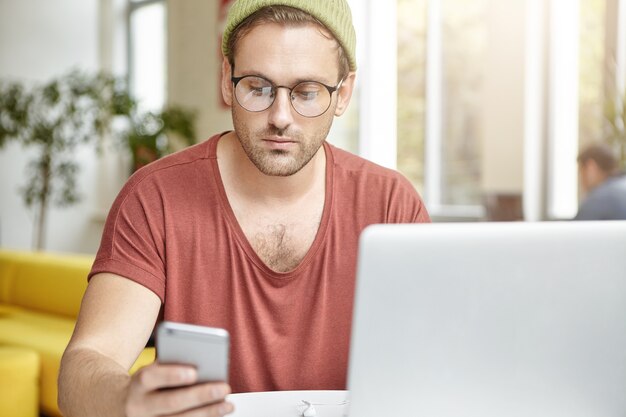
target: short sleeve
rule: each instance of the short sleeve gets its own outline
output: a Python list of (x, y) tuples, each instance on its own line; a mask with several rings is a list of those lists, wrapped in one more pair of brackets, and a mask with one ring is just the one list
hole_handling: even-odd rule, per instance
[(139, 171), (128, 182), (119, 194), (114, 203), (107, 218), (100, 247), (88, 279), (98, 273), (107, 272), (119, 275), (141, 284), (151, 290), (163, 300), (165, 292), (165, 234), (163, 202), (157, 185), (153, 181), (150, 175)]
[(421, 197), (410, 182), (399, 173), (392, 189), (389, 201), (389, 207), (387, 211), (388, 214), (387, 223), (430, 223), (431, 219)]

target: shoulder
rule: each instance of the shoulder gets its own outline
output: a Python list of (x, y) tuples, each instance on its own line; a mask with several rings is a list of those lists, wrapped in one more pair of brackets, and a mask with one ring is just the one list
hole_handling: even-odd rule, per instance
[(146, 179), (151, 178), (167, 176), (190, 167), (195, 164), (203, 161), (211, 157), (211, 147), (212, 141), (218, 140), (216, 136), (207, 140), (174, 153), (157, 160), (143, 167), (134, 173), (129, 180), (129, 183), (136, 184), (140, 183)]
[(606, 181), (604, 189), (605, 188), (608, 190), (615, 191), (623, 193), (626, 192), (626, 174), (620, 174)]
[(392, 189), (398, 188), (413, 193), (417, 196), (417, 192), (411, 182), (398, 171), (381, 166), (366, 159), (331, 145), (329, 146), (333, 155), (334, 170), (339, 179), (356, 183), (364, 183), (375, 188)]
[(163, 200), (175, 201), (202, 189), (207, 186), (207, 173), (211, 166), (206, 161), (211, 158), (211, 149), (212, 141), (217, 139), (217, 135), (207, 140), (162, 158), (143, 167), (134, 173), (128, 180), (119, 193), (111, 211), (119, 210), (123, 207), (131, 207), (142, 208), (149, 207), (153, 209), (162, 205)]
[(591, 191), (589, 193), (588, 200), (602, 202), (617, 200), (622, 200), (626, 199), (626, 176), (621, 175), (609, 179)]
[(344, 199), (351, 204), (366, 210), (381, 210), (384, 214), (385, 222), (403, 222), (430, 221), (427, 211), (419, 194), (411, 182), (399, 172), (379, 165), (351, 153), (329, 145), (333, 157), (334, 185), (336, 191), (342, 194)]
[(622, 219), (626, 218), (626, 176), (622, 175), (608, 180), (604, 183), (590, 191), (586, 198), (583, 201), (579, 209), (576, 219), (581, 220), (593, 220)]
[(333, 157), (336, 170), (347, 175), (356, 175), (372, 179), (376, 178), (383, 181), (395, 182), (399, 182), (412, 187), (411, 183), (401, 174), (397, 171), (382, 166), (356, 155), (329, 144)]

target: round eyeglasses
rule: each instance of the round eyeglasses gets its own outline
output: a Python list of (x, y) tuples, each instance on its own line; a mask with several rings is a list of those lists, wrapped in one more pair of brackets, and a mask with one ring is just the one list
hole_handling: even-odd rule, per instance
[(262, 77), (251, 75), (240, 77), (231, 77), (234, 86), (236, 101), (246, 110), (252, 112), (261, 112), (271, 107), (275, 100), (277, 89), (282, 88), (289, 90), (289, 94), (290, 102), (295, 111), (302, 116), (312, 118), (320, 116), (326, 112), (331, 104), (332, 94), (340, 88), (343, 80), (336, 86), (332, 87), (316, 81), (304, 81), (297, 84), (293, 87), (279, 86)]

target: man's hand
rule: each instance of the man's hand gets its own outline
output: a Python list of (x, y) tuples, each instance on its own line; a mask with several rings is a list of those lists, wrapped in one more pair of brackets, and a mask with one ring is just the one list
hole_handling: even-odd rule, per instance
[(128, 371), (144, 347), (158, 317), (161, 302), (157, 295), (145, 287), (123, 277), (112, 274), (98, 274), (91, 279), (84, 297), (74, 333), (62, 359), (59, 375), (59, 407), (65, 417), (134, 417), (147, 416), (191, 417), (195, 416), (218, 417), (232, 412), (233, 405), (224, 401), (230, 390), (230, 385), (223, 383), (198, 383), (195, 367), (154, 363), (129, 376)]
[(197, 416), (210, 417), (221, 417), (233, 411), (233, 405), (225, 401), (225, 397), (232, 391), (227, 383), (203, 383), (197, 384), (197, 374), (194, 368), (181, 365), (166, 365), (155, 363), (141, 369), (132, 376), (128, 390), (125, 408), (127, 417), (169, 416), (184, 417), (193, 417)]

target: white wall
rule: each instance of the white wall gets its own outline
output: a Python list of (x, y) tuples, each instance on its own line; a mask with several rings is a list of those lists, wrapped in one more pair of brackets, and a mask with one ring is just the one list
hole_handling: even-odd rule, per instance
[(218, 17), (218, 2), (202, 0), (168, 0), (168, 101), (198, 110), (198, 114), (196, 130), (199, 141), (226, 130), (232, 129), (230, 109), (222, 106), (219, 79), (221, 72), (220, 32), (217, 25)]
[[(87, 70), (96, 70), (98, 66), (98, 0), (0, 0), (0, 79), (15, 79), (35, 83), (44, 82), (75, 67)], [(96, 156), (91, 148), (86, 147), (77, 151), (77, 158), (80, 162), (81, 169), (78, 183), (83, 199), (80, 204), (64, 209), (53, 208), (49, 213), (47, 248), (54, 251), (73, 252), (94, 252), (99, 244), (101, 225), (92, 220), (96, 208)], [(32, 151), (26, 151), (17, 144), (13, 143), (0, 150), (0, 246), (7, 248), (30, 249), (32, 244), (33, 216), (24, 206), (17, 190), (24, 183), (26, 163), (32, 158)]]

